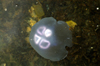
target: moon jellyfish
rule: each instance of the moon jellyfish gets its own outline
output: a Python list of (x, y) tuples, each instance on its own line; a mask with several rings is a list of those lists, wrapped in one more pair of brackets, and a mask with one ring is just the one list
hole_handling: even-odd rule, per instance
[(35, 49), (33, 50), (36, 50), (37, 53), (43, 57), (52, 61), (59, 61), (63, 59), (67, 56), (68, 52), (65, 47), (67, 46), (68, 47), (72, 47), (73, 43), (72, 45), (72, 34), (70, 30), (69, 31), (69, 26), (63, 21), (55, 21), (57, 20), (52, 17), (47, 17), (40, 20), (40, 21), (35, 24), (32, 28), (29, 38), (31, 46)]

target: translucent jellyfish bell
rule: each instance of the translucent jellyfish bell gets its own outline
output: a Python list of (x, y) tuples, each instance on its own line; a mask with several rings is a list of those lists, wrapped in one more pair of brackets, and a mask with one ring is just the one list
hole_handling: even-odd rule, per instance
[(66, 46), (68, 47), (72, 47), (73, 43), (72, 45), (72, 34), (70, 30), (69, 31), (69, 26), (63, 21), (58, 21), (57, 23), (56, 19), (55, 19), (52, 17), (47, 17), (40, 20), (40, 21), (35, 24), (32, 28), (29, 39), (30, 41), (31, 46), (35, 49), (37, 53), (43, 57), (52, 61), (57, 61), (61, 60), (67, 56), (68, 52), (65, 48)]

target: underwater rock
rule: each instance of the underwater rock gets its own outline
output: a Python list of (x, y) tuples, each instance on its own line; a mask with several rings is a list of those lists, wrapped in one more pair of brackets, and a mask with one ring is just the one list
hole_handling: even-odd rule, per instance
[(38, 54), (47, 59), (50, 59), (52, 61), (58, 61), (63, 59), (67, 56), (68, 52), (65, 47), (67, 46), (68, 47), (72, 47), (73, 43), (72, 45), (72, 34), (70, 30), (69, 31), (69, 26), (63, 21), (55, 21), (57, 20), (52, 17), (47, 17), (40, 20), (40, 21), (35, 24), (32, 28), (29, 39), (30, 41), (31, 46), (35, 49)]

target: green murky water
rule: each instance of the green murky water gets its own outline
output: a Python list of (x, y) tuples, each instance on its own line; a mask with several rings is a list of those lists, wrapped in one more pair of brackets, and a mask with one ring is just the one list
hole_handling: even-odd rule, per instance
[[(100, 65), (99, 60), (100, 62), (100, 40), (99, 42), (100, 32), (100, 1), (96, 0), (94, 1), (88, 0), (80, 0), (82, 1), (76, 0), (36, 0), (14, 0), (0, 0), (0, 66), (98, 66)], [(37, 21), (42, 18), (45, 17), (49, 17), (51, 16), (55, 18), (55, 19), (60, 20), (66, 21), (71, 20), (75, 21), (77, 24), (77, 25), (73, 30), (72, 28), (73, 38), (73, 42), (74, 46), (69, 49), (69, 53), (67, 57), (63, 60), (57, 62), (53, 62), (49, 60), (43, 58), (39, 55), (37, 53), (31, 46), (27, 38), (28, 38), (30, 33), (30, 29), (27, 29), (27, 27), (31, 27), (30, 19)], [(33, 5), (40, 5), (35, 7), (38, 7), (34, 9), (37, 16), (35, 18), (35, 16), (32, 17), (34, 14), (34, 12), (29, 12), (29, 11)], [(37, 13), (43, 14), (42, 16)], [(43, 12), (42, 10), (43, 8)]]

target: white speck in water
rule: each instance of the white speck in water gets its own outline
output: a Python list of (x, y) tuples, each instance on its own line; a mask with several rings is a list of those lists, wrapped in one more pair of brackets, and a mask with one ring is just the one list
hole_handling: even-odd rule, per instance
[(97, 31), (99, 29), (100, 25), (95, 26), (98, 27), (94, 30)]
[(90, 48), (93, 49), (93, 47)]
[(99, 25), (96, 26), (99, 27)]
[(38, 4), (38, 2), (35, 3)]
[(15, 5), (15, 7), (18, 7), (18, 5)]
[(66, 38), (69, 39), (71, 38)]
[(96, 10), (99, 10), (99, 7), (97, 7)]
[(3, 9), (6, 11), (7, 11), (7, 8)]

